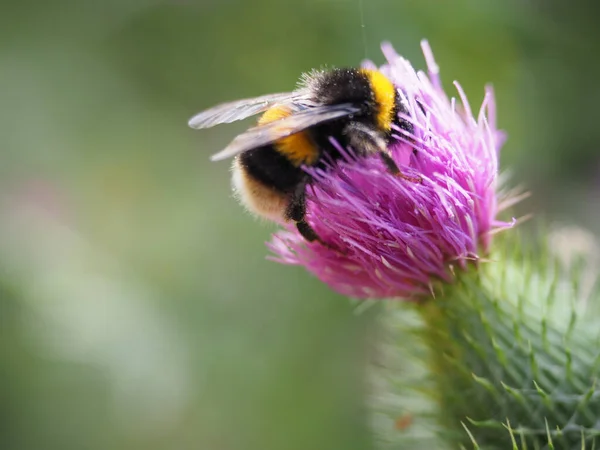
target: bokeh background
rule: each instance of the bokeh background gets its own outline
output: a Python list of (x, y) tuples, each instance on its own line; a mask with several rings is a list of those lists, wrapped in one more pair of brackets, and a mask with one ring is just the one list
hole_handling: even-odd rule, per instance
[(482, 100), (484, 83), (493, 82), (498, 98), (499, 124), (510, 136), (502, 155), (502, 166), (535, 194), (515, 214), (534, 213), (537, 221), (582, 225), (596, 234), (600, 229), (600, 88), (600, 48), (599, 5), (591, 0), (311, 0), (131, 0), (34, 2), (25, 0), (0, 5), (0, 450), (110, 450), (367, 449), (373, 446), (365, 411), (365, 375), (376, 326), (372, 310), (357, 312), (356, 305), (335, 294), (299, 268), (281, 266), (266, 260), (265, 242), (273, 228), (248, 216), (230, 195), (228, 163), (211, 164), (207, 158), (249, 123), (232, 124), (198, 133), (186, 128), (190, 115), (217, 102), (293, 88), (300, 73), (317, 67), (356, 65), (366, 56), (382, 64), (378, 43), (387, 39), (419, 68), (425, 67), (418, 43), (423, 38), (430, 40), (449, 92), (454, 78), (460, 81), (475, 106)]

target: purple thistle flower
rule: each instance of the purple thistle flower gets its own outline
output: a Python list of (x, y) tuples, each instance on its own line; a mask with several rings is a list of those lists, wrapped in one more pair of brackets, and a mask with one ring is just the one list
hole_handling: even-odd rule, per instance
[(416, 70), (387, 43), (381, 47), (388, 63), (379, 69), (396, 85), (408, 106), (409, 116), (401, 117), (413, 123), (414, 131), (410, 135), (403, 130), (396, 130), (398, 140), (391, 149), (395, 160), (406, 175), (422, 177), (423, 183), (414, 183), (392, 175), (385, 169), (379, 158), (372, 157), (353, 163), (351, 155), (327, 172), (309, 169), (315, 180), (308, 192), (308, 220), (317, 233), (331, 248), (315, 243), (307, 243), (292, 227), (276, 233), (268, 246), (275, 255), (271, 259), (288, 264), (302, 265), (339, 293), (358, 298), (413, 297), (430, 292), (434, 278), (451, 282), (456, 269), (464, 269), (470, 261), (475, 261), (488, 251), (492, 233), (513, 224), (497, 221), (498, 154), (505, 137), (496, 129), (495, 102), (492, 89), (488, 87), (478, 115), (474, 117), (465, 94), (458, 83), (454, 82), (462, 104), (462, 108), (443, 91), (434, 59), (428, 43), (424, 41), (422, 47), (428, 67), (428, 75)]

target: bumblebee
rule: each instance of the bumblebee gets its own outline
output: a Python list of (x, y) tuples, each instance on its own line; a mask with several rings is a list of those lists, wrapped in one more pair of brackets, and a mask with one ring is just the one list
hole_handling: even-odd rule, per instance
[(387, 77), (377, 70), (349, 68), (323, 71), (314, 71), (303, 76), (298, 88), (292, 92), (273, 94), (221, 104), (198, 114), (189, 120), (189, 127), (196, 129), (208, 128), (218, 124), (234, 122), (261, 113), (258, 124), (239, 135), (224, 149), (210, 158), (215, 161), (233, 157), (233, 186), (243, 204), (253, 213), (274, 221), (293, 221), (301, 234), (308, 242), (317, 241), (324, 243), (306, 220), (306, 189), (312, 180), (303, 167), (316, 167), (326, 169), (342, 157), (331, 138), (344, 148), (351, 148), (357, 157), (378, 154), (389, 172), (411, 182), (421, 182), (420, 178), (411, 177), (402, 173), (388, 151), (394, 125), (408, 132), (412, 133), (412, 123), (400, 118), (398, 114), (409, 115), (397, 89)]

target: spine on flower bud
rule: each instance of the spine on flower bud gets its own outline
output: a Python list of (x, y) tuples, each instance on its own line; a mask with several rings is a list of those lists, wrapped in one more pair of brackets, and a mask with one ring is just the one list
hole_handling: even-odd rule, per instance
[[(436, 415), (441, 438), (453, 448), (510, 449), (579, 449), (594, 448), (594, 441), (600, 433), (600, 393), (596, 381), (600, 373), (600, 349), (593, 323), (587, 325), (579, 309), (580, 302), (577, 277), (562, 278), (557, 266), (530, 256), (495, 255), (492, 262), (481, 264), (478, 269), (460, 274), (455, 284), (444, 286), (442, 292), (420, 305), (413, 305), (421, 319), (418, 334), (427, 354), (425, 366), (432, 380), (425, 389)], [(514, 242), (503, 242), (499, 247), (518, 248)], [(405, 384), (404, 391), (397, 395), (402, 396), (410, 391)], [(395, 305), (391, 308), (407, 308), (407, 305)]]

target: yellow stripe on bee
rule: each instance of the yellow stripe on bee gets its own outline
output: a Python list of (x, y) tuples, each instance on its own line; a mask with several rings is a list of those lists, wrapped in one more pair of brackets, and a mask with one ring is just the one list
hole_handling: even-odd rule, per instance
[[(274, 142), (275, 149), (287, 158), (290, 162), (296, 166), (307, 165), (312, 165), (317, 162), (319, 155), (318, 149), (312, 142), (306, 132), (299, 132)], [(258, 124), (262, 125), (282, 119), (291, 115), (292, 113), (288, 108), (281, 106), (276, 106), (266, 111), (258, 120)]]
[(378, 112), (376, 117), (378, 126), (385, 131), (391, 130), (391, 126), (394, 118), (393, 115), (395, 107), (396, 89), (392, 82), (384, 75), (379, 71), (367, 69), (361, 69), (361, 71), (368, 79), (375, 97), (375, 100), (378, 106)]

